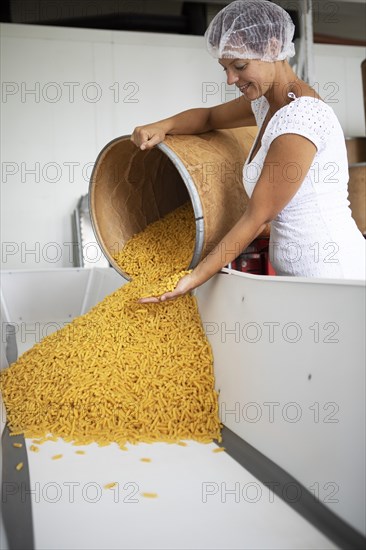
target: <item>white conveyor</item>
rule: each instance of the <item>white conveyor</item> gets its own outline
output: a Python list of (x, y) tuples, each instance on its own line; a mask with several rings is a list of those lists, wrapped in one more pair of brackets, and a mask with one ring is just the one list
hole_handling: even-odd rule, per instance
[[(225, 425), (224, 442), (228, 452), (214, 453), (215, 444), (204, 445), (189, 441), (186, 446), (160, 444), (129, 446), (126, 452), (114, 445), (76, 447), (61, 441), (44, 443), (38, 453), (29, 452), (30, 440), (22, 450), (29, 466), (29, 485), (14, 484), (5, 467), (2, 482), (2, 506), (4, 513), (15, 491), (20, 501), (31, 503), (35, 549), (42, 549), (276, 549), (318, 549), (358, 547), (365, 533), (365, 402), (364, 398), (365, 376), (365, 286), (360, 282), (310, 280), (257, 276), (228, 271), (216, 276), (196, 292), (203, 322), (214, 351), (216, 383), (220, 393), (220, 414)], [(2, 342), (14, 331), (19, 354), (75, 316), (82, 314), (124, 282), (112, 268), (2, 272)], [(315, 508), (306, 512), (303, 497), (305, 493), (312, 498)], [(4, 527), (0, 524), (0, 549), (8, 548)], [(6, 430), (3, 435), (4, 465), (8, 440)], [(114, 481), (119, 485), (105, 490), (105, 485)], [(142, 493), (157, 493), (157, 498), (148, 498)], [(86, 455), (75, 454), (77, 449), (85, 449)], [(59, 461), (50, 458), (57, 454), (64, 455)], [(342, 540), (354, 541), (353, 545), (342, 544)], [(5, 352), (2, 356), (2, 366), (6, 366)], [(321, 511), (317, 520), (317, 505)]]

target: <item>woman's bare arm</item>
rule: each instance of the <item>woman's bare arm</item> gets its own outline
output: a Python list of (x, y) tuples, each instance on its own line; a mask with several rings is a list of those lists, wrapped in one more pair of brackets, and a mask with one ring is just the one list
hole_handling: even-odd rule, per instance
[(242, 96), (232, 101), (209, 108), (200, 108), (187, 110), (166, 119), (147, 125), (136, 127), (131, 138), (134, 143), (141, 149), (149, 149), (164, 140), (166, 134), (186, 134), (190, 135), (203, 133), (215, 129), (223, 129), (236, 128), (244, 126), (251, 126), (256, 124), (255, 118), (251, 109), (250, 103)]
[(263, 229), (271, 221), (277, 216), (290, 201), (297, 192), (310, 168), (316, 153), (316, 147), (311, 141), (297, 134), (286, 134), (276, 138), (270, 146), (261, 174), (245, 212), (234, 226), (208, 256), (205, 257), (191, 273), (180, 280), (175, 290), (158, 297), (147, 298), (140, 301), (163, 301), (175, 298), (190, 291), (204, 283), (225, 266), (237, 257), (238, 253), (246, 248)]

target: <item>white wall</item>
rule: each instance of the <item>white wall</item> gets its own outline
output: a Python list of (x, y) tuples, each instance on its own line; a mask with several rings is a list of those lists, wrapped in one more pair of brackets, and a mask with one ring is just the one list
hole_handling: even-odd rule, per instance
[(315, 44), (313, 48), (315, 69), (315, 81), (314, 86), (322, 98), (333, 108), (341, 123), (345, 136), (365, 136), (365, 115), (363, 101), (363, 95), (361, 69), (361, 63), (366, 57), (366, 48), (357, 46), (345, 46), (322, 44)]
[[(224, 84), (224, 74), (216, 62), (205, 52), (203, 37), (62, 28), (25, 25), (3, 24), (1, 30), (2, 99), (1, 106), (2, 129), (1, 144), (2, 175), (1, 190), (1, 213), (2, 269), (66, 267), (72, 265), (71, 215), (79, 197), (87, 192), (91, 168), (98, 153), (107, 142), (119, 135), (130, 134), (136, 125), (154, 121), (191, 107), (208, 106), (235, 98), (235, 91)], [(357, 68), (364, 57), (364, 48), (316, 45), (315, 60), (320, 94), (324, 96), (336, 90), (331, 99), (338, 100), (331, 104), (339, 117), (347, 135), (364, 135), (364, 123), (360, 72)]]

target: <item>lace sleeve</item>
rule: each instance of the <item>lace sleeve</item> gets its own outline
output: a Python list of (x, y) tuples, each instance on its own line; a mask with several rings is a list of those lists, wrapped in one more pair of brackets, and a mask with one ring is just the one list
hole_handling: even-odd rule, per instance
[(321, 100), (303, 96), (290, 103), (290, 104), (277, 111), (271, 122), (268, 126), (268, 130), (264, 139), (262, 138), (268, 148), (274, 139), (279, 136), (285, 134), (290, 133), (302, 135), (314, 143), (318, 150), (322, 150), (325, 145), (327, 139), (335, 129), (334, 120), (334, 115), (330, 107)]

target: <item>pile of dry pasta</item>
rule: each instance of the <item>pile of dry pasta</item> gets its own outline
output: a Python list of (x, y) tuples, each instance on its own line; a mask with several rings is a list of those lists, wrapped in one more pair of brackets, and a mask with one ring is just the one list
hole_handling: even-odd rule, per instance
[(124, 271), (132, 276), (132, 281), (108, 296), (88, 313), (75, 319), (67, 326), (43, 339), (0, 374), (0, 384), (12, 433), (24, 433), (26, 437), (60, 437), (78, 444), (96, 442), (102, 445), (116, 441), (122, 448), (127, 441), (131, 443), (160, 441), (173, 442), (189, 439), (205, 442), (220, 438), (217, 395), (214, 387), (213, 364), (211, 350), (202, 326), (195, 298), (189, 295), (164, 303), (139, 304), (137, 300), (144, 295), (157, 293), (173, 284), (192, 256), (195, 234), (194, 218), (191, 206), (187, 204), (154, 223), (130, 240), (115, 259)]

